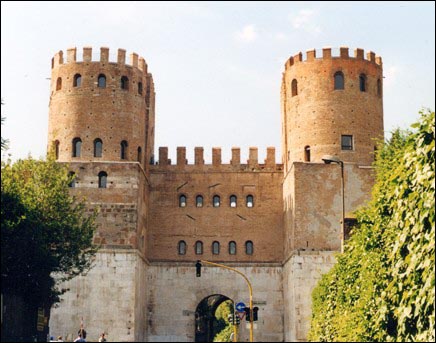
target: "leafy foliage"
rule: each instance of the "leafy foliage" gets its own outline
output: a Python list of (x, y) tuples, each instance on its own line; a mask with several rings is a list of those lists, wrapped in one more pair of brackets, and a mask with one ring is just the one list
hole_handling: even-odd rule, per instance
[(68, 185), (71, 180), (66, 166), (58, 163), (50, 158), (46, 161), (36, 160), (30, 158), (14, 163), (2, 164), (1, 179), (1, 248), (2, 292), (24, 296), (27, 301), (36, 303), (42, 300), (51, 303), (58, 301), (58, 295), (63, 292), (56, 287), (57, 282), (69, 279), (87, 270), (97, 249), (92, 243), (95, 227), (94, 220), (96, 215), (85, 215), (84, 203), (76, 201), (69, 193)]
[(413, 126), (416, 132), (406, 132), (396, 131), (389, 142), (380, 147), (375, 164), (376, 174), (376, 182), (371, 203), (358, 213), (359, 225), (346, 245), (344, 254), (338, 256), (336, 264), (329, 273), (325, 274), (313, 292), (313, 311), (309, 340), (317, 341), (435, 341), (435, 146), (435, 117), (434, 112), (427, 111), (422, 113), (421, 121)]
[(215, 317), (220, 326), (218, 328), (218, 324), (214, 331), (218, 332), (217, 333), (212, 341), (216, 342), (231, 342), (230, 336), (233, 331), (233, 325), (229, 324), (228, 316), (233, 313), (233, 304), (229, 299), (219, 305), (215, 313)]

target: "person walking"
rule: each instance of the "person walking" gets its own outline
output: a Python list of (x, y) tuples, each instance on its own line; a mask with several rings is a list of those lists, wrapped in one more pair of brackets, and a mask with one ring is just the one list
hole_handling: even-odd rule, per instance
[(102, 342), (106, 342), (107, 341), (105, 337), (105, 333), (103, 332), (100, 336), (99, 340), (97, 341)]

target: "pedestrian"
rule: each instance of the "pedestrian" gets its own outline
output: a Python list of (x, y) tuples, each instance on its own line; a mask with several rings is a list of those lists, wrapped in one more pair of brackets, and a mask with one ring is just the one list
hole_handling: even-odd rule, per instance
[(81, 333), (79, 333), (78, 336), (74, 341), (75, 342), (85, 342), (87, 341), (83, 338)]
[(105, 337), (105, 333), (103, 332), (100, 336), (99, 340), (97, 341), (100, 342), (106, 342), (107, 341)]
[(57, 342), (63, 342), (63, 338), (62, 340), (63, 337), (62, 336), (58, 336), (57, 338)]

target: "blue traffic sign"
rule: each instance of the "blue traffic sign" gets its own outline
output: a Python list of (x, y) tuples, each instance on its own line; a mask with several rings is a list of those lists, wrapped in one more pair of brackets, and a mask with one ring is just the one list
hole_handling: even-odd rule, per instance
[(244, 303), (242, 302), (240, 302), (236, 304), (236, 311), (240, 312), (244, 312), (245, 307), (246, 307)]

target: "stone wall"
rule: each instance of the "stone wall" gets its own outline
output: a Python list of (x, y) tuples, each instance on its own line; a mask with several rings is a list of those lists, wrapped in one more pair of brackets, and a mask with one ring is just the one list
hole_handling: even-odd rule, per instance
[[(285, 259), (293, 254), (295, 250), (320, 251), (340, 250), (341, 242), (342, 199), (341, 190), (341, 169), (339, 165), (330, 164), (295, 162), (285, 178), (283, 188), (285, 223), (285, 240), (286, 244)], [(373, 168), (351, 164), (345, 164), (344, 169), (345, 191), (345, 218), (350, 217), (357, 208), (364, 205), (371, 197), (371, 188), (373, 184)]]
[[(198, 304), (206, 297), (216, 294), (221, 294), (237, 302), (243, 301), (247, 306), (249, 302), (249, 293), (247, 285), (243, 278), (234, 272), (216, 267), (202, 266), (202, 277), (196, 277), (195, 262), (190, 263), (152, 263), (148, 269), (148, 342), (190, 342), (195, 341), (195, 314)], [(257, 327), (254, 331), (254, 340), (260, 342), (274, 342), (283, 341), (283, 304), (282, 281), (282, 269), (279, 265), (257, 264), (226, 264), (246, 274), (252, 285), (254, 305), (259, 307)], [(242, 320), (239, 342), (249, 341), (249, 331), (246, 327), (246, 321)]]
[(62, 300), (58, 307), (52, 308), (50, 322), (50, 335), (55, 336), (62, 335), (65, 341), (71, 341), (76, 337), (82, 318), (87, 335), (87, 341), (97, 341), (100, 333), (104, 331), (107, 335), (109, 341), (138, 341), (145, 340), (146, 322), (146, 293), (145, 289), (146, 283), (145, 274), (147, 270), (146, 264), (136, 250), (129, 249), (123, 250), (119, 249), (107, 250), (102, 250), (97, 254), (94, 266), (85, 276), (79, 276), (63, 284), (62, 287), (70, 290), (61, 297)]
[(311, 294), (313, 289), (323, 274), (329, 271), (335, 262), (334, 256), (336, 252), (327, 251), (319, 252), (305, 252), (301, 251), (290, 257), (283, 267), (284, 317), (284, 342), (290, 342), (305, 341), (310, 327), (312, 299)]

